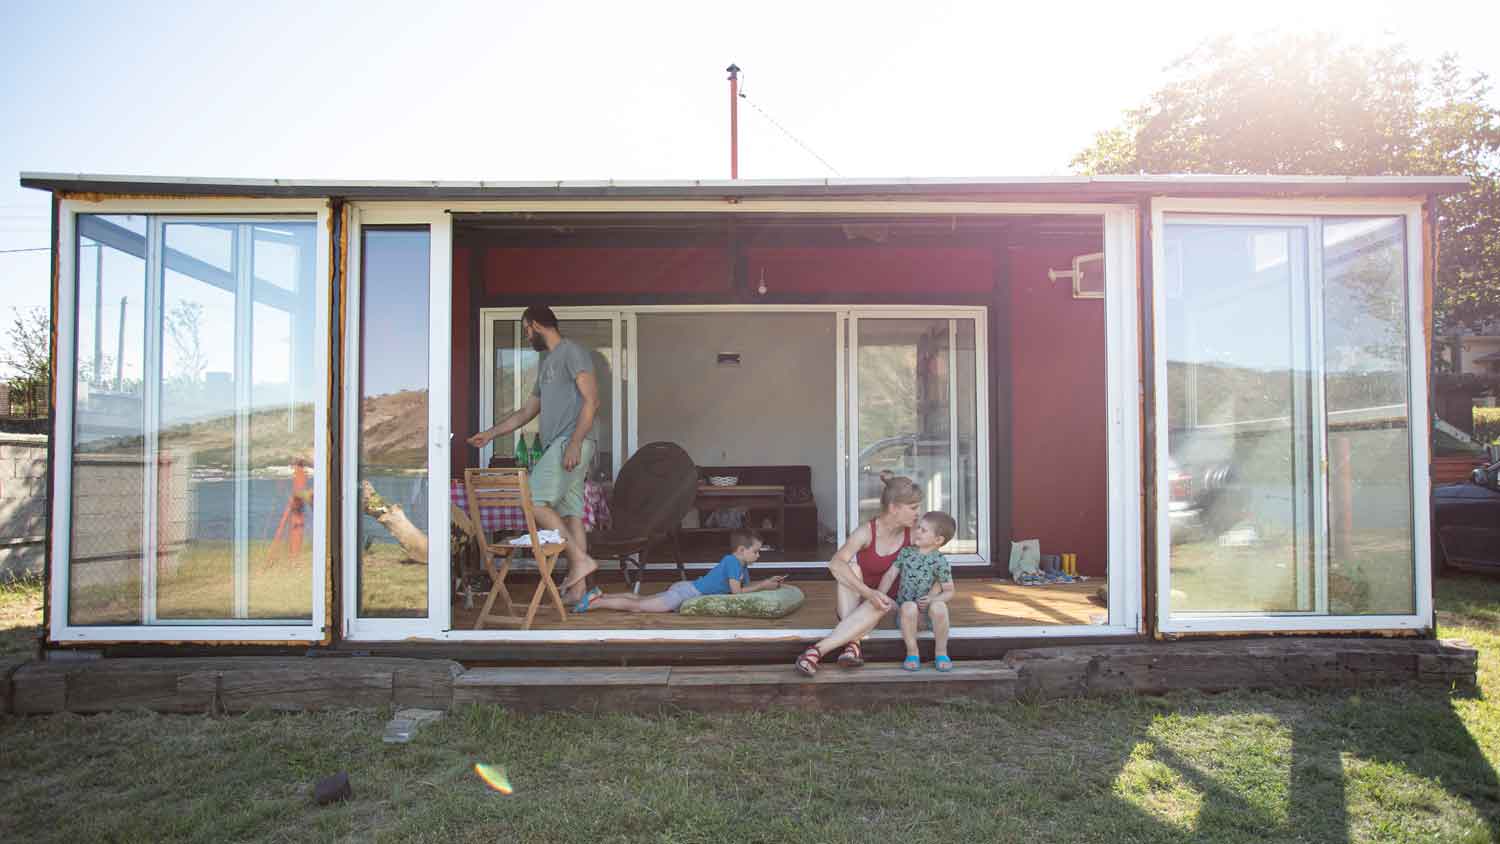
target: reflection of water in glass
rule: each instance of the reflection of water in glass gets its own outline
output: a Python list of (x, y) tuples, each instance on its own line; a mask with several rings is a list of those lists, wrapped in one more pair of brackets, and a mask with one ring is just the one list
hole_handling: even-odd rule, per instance
[[(195, 480), (192, 485), (192, 517), (189, 527), (189, 538), (194, 541), (211, 540), (232, 540), (234, 535), (234, 505), (235, 485), (232, 479)], [(257, 478), (250, 481), (250, 505), (249, 524), (251, 541), (272, 539), (291, 492), (291, 480), (287, 478)], [(367, 476), (380, 495), (389, 502), (400, 505), (413, 525), (426, 532), (428, 511), (427, 478), (423, 476), (391, 475)], [(361, 536), (378, 543), (396, 543), (389, 533), (372, 518), (362, 516)]]

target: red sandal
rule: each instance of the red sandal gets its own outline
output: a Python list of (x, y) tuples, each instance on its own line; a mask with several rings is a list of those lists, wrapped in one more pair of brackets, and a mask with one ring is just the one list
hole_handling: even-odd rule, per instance
[(809, 646), (797, 659), (795, 663), (796, 670), (805, 676), (812, 677), (817, 673), (821, 659), (821, 655), (816, 646)]
[(856, 668), (862, 666), (864, 662), (860, 645), (856, 642), (849, 642), (836, 660), (841, 667), (848, 668)]

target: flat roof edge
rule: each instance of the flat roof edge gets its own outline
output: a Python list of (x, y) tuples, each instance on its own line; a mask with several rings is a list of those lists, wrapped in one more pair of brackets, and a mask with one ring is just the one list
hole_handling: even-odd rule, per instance
[(1272, 176), (1200, 174), (977, 178), (949, 178), (705, 180), (421, 181), (264, 179), (35, 172), (20, 173), (21, 187), (62, 192), (125, 195), (315, 198), (336, 196), (351, 199), (458, 200), (540, 198), (654, 198), (920, 196), (1006, 197), (1011, 196), (1075, 196), (1091, 201), (1159, 195), (1370, 196), (1411, 196), (1462, 192), (1471, 184), (1466, 176)]

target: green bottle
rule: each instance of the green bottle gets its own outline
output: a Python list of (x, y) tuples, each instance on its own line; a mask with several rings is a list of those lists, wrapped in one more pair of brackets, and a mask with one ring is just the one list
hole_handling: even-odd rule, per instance
[(531, 465), (531, 460), (524, 433), (518, 439), (515, 452), (515, 458), (517, 466), (524, 469), (529, 469)]
[(544, 453), (544, 449), (540, 439), (540, 435), (538, 431), (534, 436), (531, 451), (531, 459), (534, 464), (540, 461)]

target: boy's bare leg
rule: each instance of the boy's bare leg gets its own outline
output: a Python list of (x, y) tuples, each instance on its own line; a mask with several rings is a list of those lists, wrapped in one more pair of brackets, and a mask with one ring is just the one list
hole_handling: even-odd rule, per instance
[(885, 612), (871, 602), (863, 602), (848, 615), (827, 636), (816, 644), (819, 652), (823, 656), (848, 643), (862, 638), (876, 627)]
[(935, 656), (948, 656), (948, 642), (950, 626), (950, 617), (947, 602), (931, 602), (928, 610), (935, 641)]
[(562, 518), (548, 505), (537, 505), (533, 508), (536, 521), (542, 529), (557, 530), (567, 540), (564, 551), (569, 561), (568, 574), (562, 585), (562, 597), (565, 602), (571, 603), (580, 600), (587, 587), (585, 579), (597, 569), (598, 565), (586, 552), (583, 541), (578, 540), (572, 535), (572, 531)]
[(900, 608), (900, 631), (906, 647), (907, 657), (918, 656), (917, 630), (919, 618), (918, 606), (915, 602), (909, 601), (902, 604)]
[(660, 593), (648, 598), (641, 598), (630, 593), (620, 593), (622, 594), (606, 595), (593, 599), (590, 604), (590, 610), (595, 608), (619, 610), (629, 612), (652, 613), (669, 613), (675, 611), (674, 607), (670, 605)]

